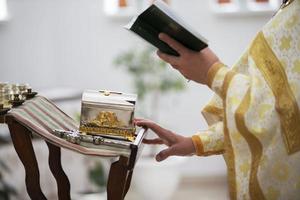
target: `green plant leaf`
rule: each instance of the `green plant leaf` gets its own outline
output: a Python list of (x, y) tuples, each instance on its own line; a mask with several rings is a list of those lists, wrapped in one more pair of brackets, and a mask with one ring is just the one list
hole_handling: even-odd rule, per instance
[(169, 65), (157, 57), (155, 53), (156, 50), (152, 47), (148, 47), (142, 48), (138, 48), (132, 49), (122, 53), (116, 57), (114, 61), (114, 65), (120, 68), (125, 71), (131, 76), (133, 85), (137, 94), (138, 94), (140, 100), (144, 99), (148, 96), (157, 91), (162, 92), (162, 94), (166, 94), (173, 91), (183, 91), (185, 88), (185, 82), (183, 78), (177, 73), (173, 70), (170, 69)]
[(93, 168), (89, 170), (89, 178), (93, 184), (94, 184), (99, 187), (99, 191), (100, 190), (104, 187), (106, 186), (106, 181), (107, 183), (105, 176), (104, 168), (101, 162), (96, 162)]

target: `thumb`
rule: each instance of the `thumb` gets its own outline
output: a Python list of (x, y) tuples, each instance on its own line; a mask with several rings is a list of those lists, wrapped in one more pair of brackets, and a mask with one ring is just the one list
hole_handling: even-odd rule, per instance
[(168, 148), (164, 150), (163, 150), (156, 155), (156, 161), (160, 162), (164, 160), (170, 156), (175, 155), (175, 151), (173, 147), (170, 147)]

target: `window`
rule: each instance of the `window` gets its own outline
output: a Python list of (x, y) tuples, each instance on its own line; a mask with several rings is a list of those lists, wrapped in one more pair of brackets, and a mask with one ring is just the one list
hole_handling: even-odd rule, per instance
[(7, 9), (7, 4), (6, 0), (0, 0), (0, 21), (6, 20), (8, 16)]
[[(113, 18), (119, 19), (126, 18), (124, 19), (130, 18), (134, 16), (140, 11), (147, 7), (155, 1), (153, 0), (104, 0), (104, 12), (106, 16)], [(162, 0), (168, 4), (172, 1), (170, 0)]]

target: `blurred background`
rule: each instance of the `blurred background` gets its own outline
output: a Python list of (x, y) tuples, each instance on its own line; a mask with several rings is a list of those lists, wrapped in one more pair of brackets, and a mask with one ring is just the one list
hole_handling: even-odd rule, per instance
[[(52, 100), (72, 117), (77, 119), (80, 112), (80, 99), (84, 89), (105, 89), (139, 94), (143, 96), (138, 105), (137, 117), (147, 117), (176, 132), (188, 136), (208, 127), (200, 112), (212, 95), (208, 88), (192, 82), (188, 82), (166, 65), (157, 60), (153, 50), (142, 40), (123, 28), (140, 10), (153, 3), (147, 0), (0, 0), (0, 82), (19, 83), (27, 83), (36, 91)], [(168, 0), (169, 5), (191, 26), (202, 35), (209, 40), (209, 45), (227, 66), (232, 66), (247, 47), (253, 37), (275, 12), (279, 5), (279, 0)], [(132, 187), (126, 199), (228, 199), (226, 180), (226, 167), (222, 156), (177, 158), (171, 159), (164, 163), (155, 163), (154, 158), (147, 158), (139, 160), (133, 179)], [(63, 151), (64, 169), (70, 177), (74, 199), (94, 199), (85, 193), (98, 193), (96, 197), (104, 196), (106, 179), (111, 160), (87, 157), (68, 151)], [(28, 199), (24, 182), (24, 170), (10, 142), (7, 128), (1, 124), (0, 169), (0, 199)], [(56, 191), (55, 182), (47, 166), (48, 151), (43, 142), (36, 139), (35, 146), (40, 166), (42, 186), (49, 199), (54, 199)], [(143, 74), (133, 73), (130, 69), (133, 63), (144, 68), (152, 68)], [(165, 67), (160, 71), (156, 71), (156, 66)], [(145, 152), (154, 151), (148, 147)], [(171, 83), (165, 80), (172, 77)], [(154, 184), (161, 182), (162, 186)]]

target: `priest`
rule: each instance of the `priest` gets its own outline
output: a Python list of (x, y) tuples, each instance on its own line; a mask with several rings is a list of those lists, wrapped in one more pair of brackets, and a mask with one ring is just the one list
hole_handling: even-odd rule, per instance
[(288, 199), (295, 200), (300, 198), (300, 52), (300, 0), (285, 0), (277, 14), (268, 22), (256, 36), (248, 48), (234, 66), (228, 67), (220, 61), (216, 55), (208, 48), (198, 52), (188, 49), (164, 33), (159, 34), (159, 38), (179, 53), (177, 57), (158, 52), (158, 56), (163, 60), (169, 63), (184, 76), (188, 79), (206, 85), (216, 93), (202, 112), (209, 126), (208, 130), (197, 133), (191, 137), (185, 137), (172, 132), (161, 127), (155, 123), (144, 119), (136, 119), (135, 123), (139, 126), (147, 126), (157, 134), (158, 138), (144, 141), (149, 144), (166, 144), (168, 148), (160, 152), (156, 157), (157, 161), (161, 161), (170, 156), (184, 156), (193, 154), (204, 156), (222, 154), (227, 164), (230, 196), (231, 200), (240, 199), (262, 200), (267, 199)]

